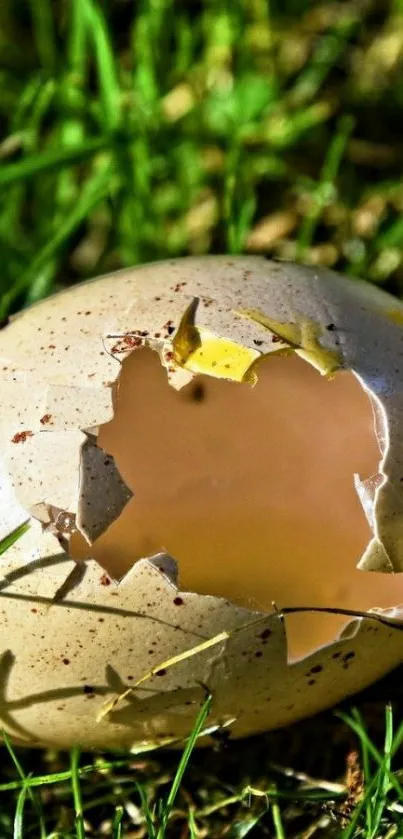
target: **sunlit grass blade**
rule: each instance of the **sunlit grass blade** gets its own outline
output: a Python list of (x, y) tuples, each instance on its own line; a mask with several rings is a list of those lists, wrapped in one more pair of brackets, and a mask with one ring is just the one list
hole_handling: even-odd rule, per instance
[[(23, 782), (18, 798), (20, 805), (19, 816), (17, 824), (22, 826), (22, 817), (26, 796), (28, 795), (32, 803), (37, 815), (39, 827), (39, 831), (40, 839), (46, 839), (46, 830), (44, 817), (41, 802), (38, 796), (30, 787), (29, 780), (17, 756), (7, 732), (3, 729), (1, 733), (1, 737), (12, 760), (19, 776)], [(26, 789), (26, 795), (22, 793)]]
[(120, 124), (120, 89), (118, 77), (118, 71), (106, 21), (100, 6), (91, 0), (81, 0), (83, 13), (86, 17), (89, 38), (92, 42), (95, 55), (98, 78), (100, 100), (102, 105), (104, 129), (112, 133)]
[(20, 791), (18, 796), (15, 814), (14, 823), (13, 839), (23, 839), (24, 835), (24, 814), (25, 804), (28, 792), (28, 787), (24, 786)]
[(161, 822), (157, 834), (157, 839), (164, 839), (168, 820), (179, 789), (197, 739), (202, 730), (207, 717), (210, 711), (212, 701), (212, 697), (209, 693), (205, 699), (197, 717), (191, 734), (188, 739), (176, 772), (172, 784), (170, 791), (166, 800), (162, 805)]
[[(126, 757), (119, 760), (103, 761), (98, 763), (83, 765), (76, 770), (81, 778), (101, 771), (114, 770), (127, 767), (133, 758)], [(49, 774), (37, 775), (30, 775), (29, 780), (29, 784), (31, 788), (64, 783), (71, 780), (72, 772), (71, 768), (63, 771), (56, 771)], [(24, 784), (24, 781), (18, 780), (0, 784), (0, 792), (10, 792), (14, 790), (20, 790)]]
[(7, 536), (0, 541), (0, 556), (2, 555), (14, 544), (28, 531), (29, 527), (29, 520), (20, 525)]
[(79, 765), (80, 757), (80, 749), (76, 747), (71, 750), (70, 760), (71, 776), (71, 782), (73, 799), (75, 812), (75, 822), (77, 839), (85, 839), (85, 831), (80, 781)]
[(273, 801), (271, 805), (271, 810), (276, 839), (286, 839), (282, 817), (280, 807), (278, 801)]

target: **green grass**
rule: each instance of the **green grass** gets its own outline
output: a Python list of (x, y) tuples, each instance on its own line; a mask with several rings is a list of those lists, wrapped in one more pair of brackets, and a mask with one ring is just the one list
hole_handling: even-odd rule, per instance
[[(403, 771), (394, 769), (393, 761), (403, 741), (403, 722), (394, 731), (394, 719), (391, 704), (385, 704), (384, 742), (379, 748), (369, 734), (362, 716), (357, 708), (336, 715), (356, 737), (357, 751), (349, 751), (349, 769), (342, 783), (312, 778), (307, 774), (280, 767), (267, 758), (256, 787), (247, 782), (246, 776), (238, 783), (215, 774), (214, 764), (223, 763), (218, 758), (191, 763), (193, 748), (209, 712), (211, 697), (207, 696), (196, 720), (193, 731), (176, 766), (172, 755), (154, 756), (152, 760), (137, 760), (133, 755), (119, 758), (91, 757), (86, 765), (82, 762), (79, 749), (72, 749), (69, 769), (60, 770), (62, 755), (24, 753), (36, 771), (25, 771), (6, 734), (2, 733), (17, 780), (0, 783), (0, 810), (1, 836), (17, 839), (32, 835), (47, 839), (82, 839), (93, 836), (107, 836), (111, 839), (120, 839), (125, 836), (161, 839), (171, 836), (257, 837), (262, 835), (273, 836), (277, 839), (318, 834), (346, 839), (375, 839), (402, 836), (403, 806)], [(47, 762), (54, 770), (37, 775), (37, 766)], [(245, 754), (245, 744), (237, 744), (237, 753)], [(3, 773), (9, 772), (6, 764)]]
[[(16, 790), (15, 812), (13, 822), (13, 839), (25, 837), (25, 807), (28, 800), (31, 801), (33, 814), (37, 817), (37, 829), (41, 838), (75, 836), (79, 839), (84, 839), (87, 835), (87, 826), (84, 811), (90, 807), (84, 799), (81, 786), (82, 778), (91, 774), (113, 770), (117, 766), (127, 768), (128, 760), (99, 762), (85, 767), (80, 766), (80, 750), (74, 747), (71, 751), (69, 772), (54, 772), (44, 777), (25, 774), (19, 759), (12, 746), (7, 733), (3, 731), (2, 736), (20, 780), (20, 782), (0, 785), (0, 793)], [(207, 695), (195, 722), (194, 728), (186, 744), (166, 796), (159, 798), (154, 802), (149, 800), (146, 785), (131, 775), (131, 786), (136, 790), (142, 814), (141, 820), (146, 826), (148, 839), (164, 839), (177, 795), (194, 746), (210, 710), (211, 696)], [(51, 784), (61, 784), (67, 780), (71, 783), (71, 820), (73, 833), (60, 830), (48, 832), (46, 824), (47, 820), (42, 802), (37, 790)], [(111, 785), (110, 793), (95, 801), (95, 806), (110, 801), (110, 839), (120, 839), (125, 813), (123, 805), (114, 803), (115, 791)], [(189, 815), (190, 823), (193, 818)]]
[(403, 275), (402, 171), (400, 121), (402, 108), (401, 63), (403, 20), (402, 1), (376, 3), (364, 0), (320, 4), (301, 0), (203, 0), (141, 0), (137, 3), (88, 0), (3, 0), (0, 11), (0, 188), (1, 316), (62, 286), (100, 272), (153, 259), (189, 253), (257, 251), (331, 265), (401, 291)]
[[(403, 297), (403, 147), (401, 131), (403, 112), (403, 0), (347, 0), (321, 3), (310, 0), (89, 0), (1, 0), (0, 11), (0, 319), (59, 288), (106, 271), (155, 259), (208, 252), (261, 253), (334, 267), (379, 284)], [(181, 837), (328, 837), (377, 839), (403, 836), (403, 778), (398, 752), (403, 737), (397, 676), (373, 700), (363, 697), (358, 710), (348, 708), (242, 744), (216, 743), (215, 751), (192, 750), (200, 718), (181, 758), (176, 753), (102, 756), (16, 751), (7, 740), (0, 775), (0, 837), (113, 837), (117, 839)], [(0, 546), (0, 554), (20, 535), (18, 531)], [(395, 698), (394, 713), (385, 698)]]

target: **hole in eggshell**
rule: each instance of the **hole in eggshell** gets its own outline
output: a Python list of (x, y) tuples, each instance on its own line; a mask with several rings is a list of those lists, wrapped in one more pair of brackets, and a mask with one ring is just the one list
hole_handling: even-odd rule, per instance
[[(397, 576), (361, 573), (355, 567), (372, 535), (354, 487), (353, 473), (366, 477), (377, 471), (379, 455), (370, 401), (352, 373), (341, 372), (329, 382), (296, 355), (261, 359), (256, 388), (200, 375), (179, 392), (169, 387), (157, 353), (145, 348), (132, 353), (123, 364), (115, 396), (114, 420), (101, 427), (97, 443), (114, 456), (121, 475), (135, 495), (116, 522), (89, 548), (81, 534), (74, 534), (69, 551), (74, 558), (93, 556), (114, 578), (121, 578), (139, 558), (165, 551), (178, 560), (180, 589), (225, 597), (247, 608), (272, 612), (274, 601), (278, 608), (307, 605), (359, 609), (396, 605), (397, 599)], [(342, 616), (307, 614), (286, 617), (289, 660), (295, 659), (332, 640), (348, 621)]]

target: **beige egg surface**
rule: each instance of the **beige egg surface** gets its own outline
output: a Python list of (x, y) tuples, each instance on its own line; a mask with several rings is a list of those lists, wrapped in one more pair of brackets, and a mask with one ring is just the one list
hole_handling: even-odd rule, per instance
[(207, 692), (212, 696), (211, 710), (198, 744), (209, 745), (211, 733), (224, 727), (236, 738), (281, 726), (330, 706), (368, 685), (403, 661), (403, 525), (403, 304), (378, 289), (327, 270), (257, 258), (214, 256), (171, 260), (122, 271), (66, 290), (14, 316), (0, 332), (0, 540), (28, 521), (24, 534), (1, 556), (0, 599), (0, 724), (16, 742), (26, 745), (140, 750), (180, 742), (189, 735)]

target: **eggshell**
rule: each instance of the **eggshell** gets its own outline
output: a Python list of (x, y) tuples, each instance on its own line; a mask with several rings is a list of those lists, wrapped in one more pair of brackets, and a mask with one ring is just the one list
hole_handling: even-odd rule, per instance
[(93, 559), (78, 564), (68, 557), (70, 535), (79, 530), (90, 546), (118, 517), (133, 494), (122, 479), (113, 458), (97, 446), (98, 428), (113, 417), (113, 386), (125, 357), (145, 345), (158, 352), (171, 386), (181, 388), (198, 373), (253, 384), (259, 376), (259, 359), (272, 353), (296, 353), (326, 377), (351, 369), (373, 403), (380, 453), (379, 474), (355, 483), (374, 536), (359, 563), (364, 570), (403, 571), (402, 496), (403, 305), (379, 290), (326, 270), (270, 261), (257, 257), (206, 257), (171, 260), (121, 272), (69, 289), (17, 315), (0, 333), (0, 377), (3, 406), (0, 424), (0, 539), (29, 518), (31, 527), (3, 557), (0, 585), (1, 643), (0, 715), (4, 727), (16, 741), (26, 744), (141, 749), (179, 740), (188, 735), (207, 688), (214, 696), (207, 731), (229, 725), (235, 737), (278, 726), (327, 707), (375, 680), (403, 660), (403, 637), (399, 627), (401, 609), (354, 618), (335, 641), (296, 663), (288, 663), (284, 616), (243, 608), (216, 596), (178, 591), (175, 559), (163, 553), (139, 560), (120, 581), (111, 580)]

